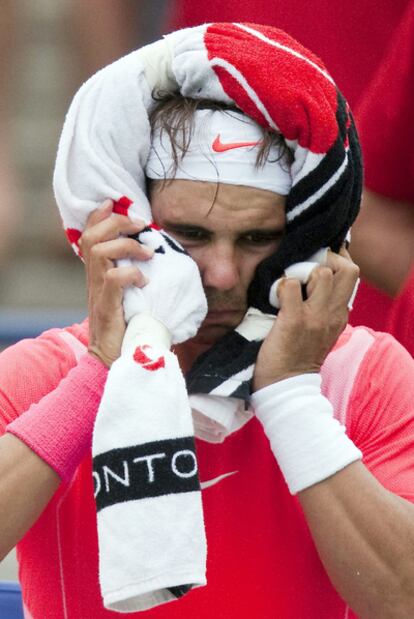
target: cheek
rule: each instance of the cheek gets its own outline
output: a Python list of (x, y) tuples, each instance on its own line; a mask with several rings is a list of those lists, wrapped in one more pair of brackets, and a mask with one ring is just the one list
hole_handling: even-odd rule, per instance
[(278, 246), (275, 242), (275, 244), (272, 248), (266, 247), (261, 250), (257, 250), (245, 253), (242, 259), (243, 268), (242, 272), (244, 281), (248, 281), (248, 285), (253, 280), (254, 275), (257, 268), (264, 260), (272, 255), (276, 252)]
[(261, 263), (265, 256), (252, 255), (254, 256), (249, 256), (245, 258), (242, 262), (241, 271), (241, 279), (247, 288), (253, 279), (257, 266)]
[[(277, 247), (271, 250), (267, 249), (262, 251), (246, 251), (244, 250), (236, 251), (235, 259), (236, 267), (239, 273), (241, 282), (247, 287), (253, 279), (256, 269), (261, 262), (275, 252)], [(217, 255), (212, 247), (196, 247), (185, 247), (187, 252), (196, 263), (201, 273), (202, 273), (216, 261)]]
[(187, 252), (190, 256), (196, 263), (200, 271), (202, 271), (206, 262), (207, 264), (209, 259), (206, 255), (206, 250), (200, 247), (196, 247), (186, 246), (186, 244), (181, 241), (181, 243)]

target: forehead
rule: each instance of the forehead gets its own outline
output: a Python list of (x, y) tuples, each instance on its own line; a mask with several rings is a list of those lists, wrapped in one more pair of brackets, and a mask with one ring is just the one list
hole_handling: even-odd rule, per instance
[(219, 226), (231, 229), (244, 230), (260, 228), (273, 228), (282, 229), (285, 225), (285, 197), (266, 190), (243, 186), (197, 181), (177, 180), (165, 183), (157, 182), (152, 184), (150, 195), (154, 219), (162, 226), (164, 222), (196, 225), (209, 228)]

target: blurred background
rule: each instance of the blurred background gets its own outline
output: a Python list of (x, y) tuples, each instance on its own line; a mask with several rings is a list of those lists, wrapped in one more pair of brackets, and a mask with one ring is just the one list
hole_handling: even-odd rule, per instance
[(72, 97), (83, 81), (99, 68), (137, 47), (158, 38), (165, 1), (139, 2), (128, 0), (94, 0), (86, 2), (79, 0), (2, 0), (0, 19), (0, 337), (0, 348), (19, 338), (39, 332), (51, 325), (63, 325), (82, 319), (86, 314), (84, 275), (81, 261), (76, 259), (64, 236), (52, 191), (52, 175), (57, 144), (66, 111)]
[[(142, 3), (129, 0), (1, 0), (0, 25), (0, 350), (22, 337), (31, 337), (52, 326), (70, 324), (84, 318), (87, 312), (83, 266), (70, 249), (62, 229), (52, 190), (52, 175), (57, 144), (65, 114), (71, 99), (83, 81), (98, 69), (131, 50), (159, 37), (165, 0), (154, 0)], [(0, 565), (0, 580), (17, 580), (17, 569), (14, 551)]]
[[(366, 188), (362, 216), (354, 232), (354, 255), (361, 266), (365, 280), (351, 316), (351, 322), (391, 331), (413, 352), (412, 317), (406, 310), (414, 307), (414, 280), (412, 266), (414, 259), (414, 170), (412, 104), (414, 96), (414, 0), (258, 0), (211, 0), (207, 3), (193, 0), (1, 0), (0, 36), (0, 350), (22, 337), (32, 337), (49, 327), (70, 324), (87, 316), (83, 264), (74, 256), (63, 233), (52, 193), (52, 174), (57, 143), (67, 107), (74, 94), (84, 80), (102, 66), (173, 29), (213, 21), (246, 21), (276, 25), (293, 35), (322, 58), (355, 112), (366, 160)], [(13, 553), (0, 566), (0, 580), (17, 578)]]

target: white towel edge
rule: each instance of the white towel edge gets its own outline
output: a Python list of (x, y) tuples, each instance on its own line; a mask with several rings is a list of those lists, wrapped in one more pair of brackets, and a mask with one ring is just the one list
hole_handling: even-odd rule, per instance
[(181, 571), (174, 570), (164, 574), (155, 576), (142, 582), (134, 583), (113, 591), (103, 594), (103, 602), (106, 609), (122, 613), (143, 611), (167, 602), (179, 599), (170, 592), (168, 588), (179, 586), (187, 583), (192, 585), (192, 588), (198, 587), (206, 585), (206, 574), (202, 571), (189, 571), (187, 566), (185, 570)]

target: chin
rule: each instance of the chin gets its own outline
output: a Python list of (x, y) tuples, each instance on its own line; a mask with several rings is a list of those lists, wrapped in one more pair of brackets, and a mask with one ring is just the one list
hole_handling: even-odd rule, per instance
[(176, 347), (176, 351), (178, 355), (181, 368), (185, 373), (189, 370), (197, 358), (215, 345), (221, 338), (234, 329), (234, 326), (214, 325), (208, 324), (210, 325), (202, 325), (202, 326), (194, 337), (184, 342)]
[(196, 347), (200, 346), (204, 350), (211, 347), (225, 335), (235, 328), (233, 326), (215, 325), (211, 325), (205, 326), (204, 324), (199, 330), (195, 337), (190, 340), (192, 345)]
[(228, 333), (236, 328), (240, 323), (244, 316), (244, 312), (240, 312), (230, 320), (220, 322), (213, 321), (208, 318), (203, 323), (195, 336), (180, 345), (180, 349), (188, 355), (187, 360), (192, 359), (193, 360), (211, 348), (222, 338)]

